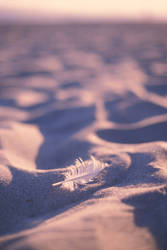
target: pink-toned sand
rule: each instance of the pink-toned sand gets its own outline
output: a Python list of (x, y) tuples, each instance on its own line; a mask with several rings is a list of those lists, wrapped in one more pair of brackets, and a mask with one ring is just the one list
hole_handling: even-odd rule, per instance
[[(30, 27), (21, 26), (15, 27), (4, 26), (0, 27), (0, 183), (0, 249), (5, 250), (47, 250), (139, 250), (167, 249), (167, 25), (159, 24), (117, 24), (79, 25), (69, 25)], [(86, 165), (92, 155), (105, 166), (90, 179), (83, 182), (72, 181), (72, 189), (63, 184), (51, 185), (63, 181), (73, 174), (76, 159), (82, 158)]]

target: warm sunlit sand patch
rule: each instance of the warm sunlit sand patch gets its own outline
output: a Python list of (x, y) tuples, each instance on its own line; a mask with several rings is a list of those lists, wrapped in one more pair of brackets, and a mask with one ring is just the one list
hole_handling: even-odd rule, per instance
[(36, 167), (35, 160), (40, 147), (43, 141), (43, 138), (37, 127), (33, 125), (28, 125), (16, 123), (9, 123), (8, 127), (1, 130), (0, 132), (0, 136), (1, 144), (3, 148), (3, 152), (6, 158), (10, 163), (11, 165), (19, 168), (28, 169), (35, 169)]
[(57, 83), (56, 79), (55, 79), (48, 77), (44, 76), (46, 77), (37, 76), (35, 77), (30, 77), (29, 79), (25, 79), (25, 81), (24, 82), (26, 87), (29, 87), (43, 89), (50, 89), (54, 88), (57, 84)]
[[(21, 107), (27, 107), (32, 106), (43, 103), (43, 102), (47, 101), (48, 96), (44, 93), (41, 93), (34, 90), (26, 89), (28, 88), (24, 88), (17, 86), (19, 87), (14, 86), (13, 88), (12, 86), (4, 89), (2, 93), (3, 97), (9, 100), (9, 102), (12, 101), (17, 105)], [(47, 85), (47, 81), (45, 81), (46, 86)], [(26, 83), (25, 84), (26, 86)], [(30, 85), (29, 86), (30, 88)]]
[(63, 70), (63, 66), (61, 62), (60, 61), (59, 59), (54, 56), (46, 56), (45, 59), (45, 61), (39, 59), (39, 61), (38, 59), (36, 63), (39, 67), (40, 66), (41, 69), (47, 70), (53, 72), (60, 71), (58, 70)]
[(26, 107), (36, 105), (44, 102), (47, 101), (47, 96), (41, 93), (38, 93), (34, 91), (25, 90), (27, 91), (22, 91), (18, 92), (16, 101), (19, 106)]
[(155, 73), (157, 75), (162, 76), (166, 76), (167, 78), (167, 64), (165, 63), (153, 63), (152, 68), (153, 73)]

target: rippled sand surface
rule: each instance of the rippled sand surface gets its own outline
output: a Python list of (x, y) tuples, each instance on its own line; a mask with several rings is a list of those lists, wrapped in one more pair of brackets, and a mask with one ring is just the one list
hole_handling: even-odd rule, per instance
[[(0, 249), (6, 250), (21, 249), (77, 250), (90, 249), (104, 250), (167, 249), (167, 92), (167, 24), (100, 24), (82, 24), (47, 26), (0, 26), (0, 33), (0, 216)], [(72, 183), (72, 189), (66, 188), (61, 184), (75, 172), (75, 159), (83, 158), (83, 165), (88, 163), (91, 155), (104, 165), (96, 175), (91, 173), (92, 179), (82, 182)]]

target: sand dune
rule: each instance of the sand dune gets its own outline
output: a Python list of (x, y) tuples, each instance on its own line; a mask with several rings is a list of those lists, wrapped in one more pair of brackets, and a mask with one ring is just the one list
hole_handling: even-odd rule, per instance
[[(22, 249), (110, 249), (116, 250), (151, 249), (167, 249), (167, 224), (166, 220), (167, 196), (167, 55), (166, 24), (105, 24), (77, 25), (40, 26), (28, 27), (24, 26), (10, 27), (0, 27), (1, 38), (0, 47), (0, 229), (0, 248), (5, 250)], [(80, 158), (84, 160), (77, 166), (75, 161)], [(96, 160), (89, 161), (92, 154)]]

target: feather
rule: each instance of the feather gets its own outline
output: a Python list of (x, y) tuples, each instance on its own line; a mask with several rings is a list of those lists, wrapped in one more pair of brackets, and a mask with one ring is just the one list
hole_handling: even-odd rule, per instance
[(97, 160), (92, 156), (91, 155), (91, 159), (84, 162), (81, 158), (77, 159), (74, 166), (70, 167), (66, 175), (65, 176), (65, 180), (63, 181), (52, 184), (53, 186), (57, 186), (62, 185), (62, 187), (68, 189), (72, 191), (73, 190), (79, 185), (77, 184), (85, 184), (93, 180), (94, 177), (98, 175), (101, 170), (104, 169), (105, 165), (104, 163), (98, 160)]

